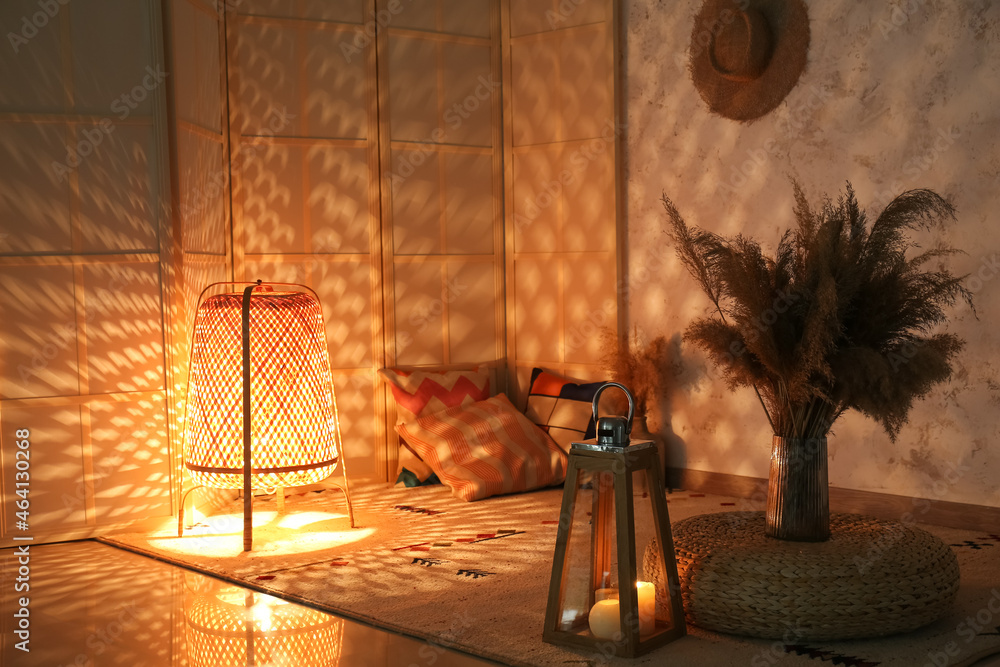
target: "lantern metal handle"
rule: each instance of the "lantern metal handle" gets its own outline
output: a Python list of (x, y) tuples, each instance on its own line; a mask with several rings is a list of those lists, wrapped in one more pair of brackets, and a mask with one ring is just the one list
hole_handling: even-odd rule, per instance
[(616, 387), (622, 390), (625, 394), (629, 404), (627, 420), (628, 425), (626, 433), (630, 435), (634, 413), (634, 400), (629, 390), (624, 385), (614, 382), (607, 382), (600, 387), (595, 394), (593, 401), (593, 415), (595, 423), (599, 420), (598, 409), (599, 399), (602, 392), (609, 387)]

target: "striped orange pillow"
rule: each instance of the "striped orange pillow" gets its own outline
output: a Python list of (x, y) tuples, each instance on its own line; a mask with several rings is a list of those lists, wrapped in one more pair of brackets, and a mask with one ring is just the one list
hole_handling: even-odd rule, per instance
[(396, 426), (398, 433), (452, 490), (453, 495), (468, 501), (481, 499), (496, 495), (523, 491), (558, 484), (565, 479), (567, 455), (536, 425), (515, 409), (505, 395), (499, 394), (489, 399), (464, 406), (458, 406)]

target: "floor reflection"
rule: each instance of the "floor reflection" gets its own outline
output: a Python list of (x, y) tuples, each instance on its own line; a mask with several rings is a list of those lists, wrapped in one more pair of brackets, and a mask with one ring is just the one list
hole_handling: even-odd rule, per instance
[[(96, 542), (86, 541), (30, 546), (30, 591), (16, 591), (14, 583), (18, 575), (18, 556), (13, 549), (0, 550), (0, 570), (4, 584), (0, 598), (1, 664), (19, 667), (97, 667), (121, 665), (132, 667), (188, 666), (223, 667), (396, 667), (401, 666), (476, 667), (493, 664), (421, 641), (400, 636)], [(20, 597), (29, 597), (29, 653), (18, 649), (14, 615)]]
[(208, 667), (263, 664), (281, 666), (313, 665), (317, 667), (336, 667), (340, 665), (344, 620), (319, 611), (193, 573), (185, 573), (185, 596), (184, 607), (186, 656), (190, 665), (198, 667)]

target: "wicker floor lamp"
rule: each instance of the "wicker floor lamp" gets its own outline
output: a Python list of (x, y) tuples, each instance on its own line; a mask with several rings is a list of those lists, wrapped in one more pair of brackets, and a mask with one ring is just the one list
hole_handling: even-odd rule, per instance
[[(276, 490), (280, 504), (284, 487), (312, 484), (332, 475), (339, 463), (344, 483), (334, 485), (344, 492), (352, 529), (354, 522), (321, 307), (316, 293), (301, 284), (252, 283), (215, 283), (206, 287), (199, 298), (191, 356), (185, 432), (184, 465), (197, 484), (182, 495), (177, 535), (183, 535), (184, 506), (187, 495), (200, 486), (242, 489), (244, 502), (244, 552), (252, 549), (252, 490)], [(230, 292), (204, 298), (215, 287), (245, 285), (243, 292)], [(304, 291), (284, 291), (291, 287)]]

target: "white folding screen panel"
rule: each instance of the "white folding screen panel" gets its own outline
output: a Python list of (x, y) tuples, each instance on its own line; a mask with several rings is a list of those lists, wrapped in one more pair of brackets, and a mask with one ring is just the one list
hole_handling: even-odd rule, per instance
[(385, 467), (384, 400), (374, 372), (382, 366), (382, 300), (379, 218), (377, 121), (374, 42), (364, 39), (364, 25), (370, 18), (370, 4), (362, 0), (294, 3), (247, 0), (228, 14), (229, 51), (228, 56), (233, 177), (234, 268), (237, 279), (304, 283), (317, 291), (323, 306), (343, 437), (351, 476), (383, 476)]
[[(165, 272), (170, 287), (164, 305), (171, 338), (167, 358), (172, 380), (171, 421), (174, 450), (172, 464), (175, 501), (179, 501), (182, 490), (191, 487), (182, 464), (183, 430), (190, 350), (197, 299), (206, 284), (232, 279), (232, 259), (229, 199), (228, 120), (225, 115), (224, 8), (211, 0), (167, 0), (166, 5), (166, 48), (170, 70), (168, 89), (171, 93), (173, 120), (171, 139), (172, 222), (171, 245), (173, 251)], [(199, 496), (225, 498), (225, 494), (204, 488)]]
[(617, 120), (614, 40), (617, 4), (609, 0), (585, 0), (569, 3), (552, 0), (505, 0), (505, 125), (508, 324), (508, 351), (514, 371), (515, 392), (523, 398), (532, 367), (539, 366), (584, 379), (602, 379), (599, 328), (618, 329), (618, 158), (620, 127)]
[[(0, 434), (3, 503), (1, 547), (12, 543), (12, 536), (30, 534), (38, 541), (83, 537), (138, 518), (169, 516), (171, 509), (171, 473), (163, 317), (164, 201), (167, 187), (165, 102), (159, 2), (108, 0), (97, 13), (84, 4), (56, 3), (57, 11), (39, 16), (39, 3), (17, 0), (0, 4), (0, 23), (20, 37), (12, 48), (0, 50), (0, 154)], [(14, 511), (18, 479), (17, 431), (30, 432), (28, 529)]]
[(379, 3), (387, 19), (379, 45), (384, 58), (380, 73), (380, 112), (389, 119), (383, 126), (383, 155), (390, 168), (382, 171), (384, 271), (393, 278), (387, 285), (387, 364), (394, 366), (458, 367), (479, 364), (494, 366), (502, 363), (504, 341), (499, 332), (502, 325), (502, 220), (500, 216), (501, 170), (499, 56), (499, 24), (496, 4), (487, 0), (466, 1), (428, 0), (403, 6), (393, 15), (394, 2)]

